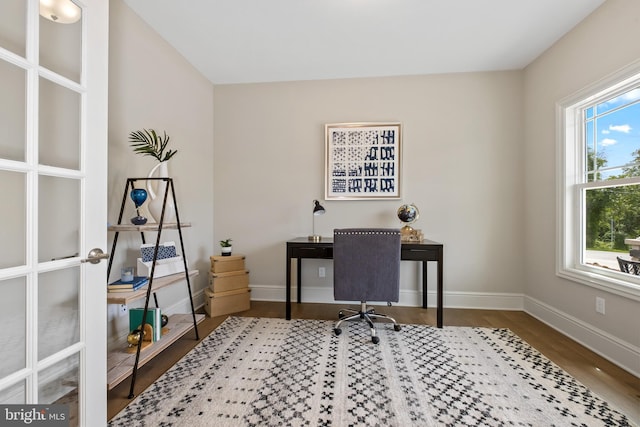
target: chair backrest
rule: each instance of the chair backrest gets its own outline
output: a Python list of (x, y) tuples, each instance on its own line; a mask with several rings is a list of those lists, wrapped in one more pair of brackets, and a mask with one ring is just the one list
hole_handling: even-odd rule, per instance
[(617, 257), (618, 262), (620, 270), (620, 271), (631, 274), (636, 275), (640, 275), (640, 262), (633, 261), (624, 259), (620, 257)]
[(356, 301), (374, 301), (395, 302), (399, 301), (399, 285), (401, 242), (400, 229), (373, 228), (334, 229), (333, 261), (334, 269), (334, 296), (335, 300)]

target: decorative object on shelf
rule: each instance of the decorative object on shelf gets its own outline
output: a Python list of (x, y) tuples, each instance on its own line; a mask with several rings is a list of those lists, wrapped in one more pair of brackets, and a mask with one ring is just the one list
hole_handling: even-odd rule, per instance
[[(145, 333), (149, 325), (151, 329), (151, 333), (149, 341), (156, 342), (161, 338), (161, 309), (156, 307), (148, 307), (146, 312), (145, 329)], [(138, 308), (133, 308), (129, 309), (130, 330), (140, 329), (140, 325), (142, 325), (144, 310), (143, 306)]]
[[(147, 262), (143, 262), (141, 258), (137, 258), (137, 275), (142, 276), (151, 277), (152, 271), (153, 270), (153, 279), (168, 276), (179, 273), (185, 272), (186, 268), (185, 265), (185, 261), (182, 256), (179, 255), (171, 258), (159, 259), (155, 261), (155, 268), (153, 268), (154, 261)], [(187, 264), (188, 266), (188, 259)]]
[(141, 330), (137, 329), (128, 334), (127, 339), (127, 340), (129, 347), (137, 346), (137, 345), (140, 340)]
[(326, 211), (324, 207), (320, 204), (318, 200), (313, 200), (314, 205), (312, 213), (312, 220), (313, 222), (312, 227), (312, 232), (313, 234), (308, 237), (309, 241), (317, 242), (321, 241), (321, 236), (316, 234), (315, 229), (315, 217), (321, 215), (323, 215)]
[(143, 225), (147, 223), (147, 218), (141, 215), (139, 209), (144, 203), (146, 200), (148, 195), (146, 190), (134, 188), (131, 192), (130, 196), (133, 201), (135, 205), (137, 216), (131, 218), (131, 222), (135, 225)]
[[(157, 180), (155, 191), (150, 179), (147, 183), (147, 189), (151, 199), (148, 205), (149, 212), (152, 215), (156, 222), (160, 222), (160, 218), (162, 214), (162, 207), (165, 193), (167, 190), (167, 182), (163, 180)], [(175, 222), (175, 203), (172, 194), (168, 194), (165, 209), (164, 222)], [(152, 168), (147, 177), (152, 178), (157, 171), (157, 177), (169, 177), (168, 166), (168, 162), (163, 161)]]
[[(177, 257), (177, 253), (175, 243), (176, 242), (171, 241), (160, 244), (158, 247), (157, 258), (158, 260)], [(155, 244), (141, 244), (141, 258), (143, 262), (152, 262), (154, 257), (155, 249)]]
[(123, 267), (121, 270), (121, 282), (124, 283), (133, 283), (134, 277), (134, 267)]
[[(122, 279), (108, 284), (107, 287), (107, 292), (111, 293), (118, 292), (132, 292), (137, 290), (145, 286), (148, 282), (148, 278), (145, 276), (133, 276), (131, 280), (125, 283)], [(133, 268), (132, 266), (128, 268)]]
[(168, 323), (169, 321), (169, 317), (165, 314), (161, 314), (161, 327), (165, 327)]
[(340, 123), (325, 125), (326, 150), (325, 155), (325, 199), (352, 200), (383, 199), (400, 199), (401, 159), (401, 123)]
[(177, 152), (177, 150), (169, 150), (165, 151), (169, 142), (170, 138), (166, 133), (161, 137), (156, 133), (154, 129), (144, 129), (140, 131), (134, 131), (130, 133), (129, 138), (130, 143), (135, 153), (153, 157), (160, 162), (164, 162), (170, 160)]
[(130, 353), (136, 351), (140, 340), (142, 335), (142, 344), (141, 349), (146, 348), (154, 342), (153, 335), (153, 327), (149, 324), (144, 324), (144, 331), (142, 334), (140, 328), (134, 329), (127, 337), (128, 347), (127, 351)]
[(397, 209), (397, 217), (405, 224), (401, 229), (401, 240), (404, 242), (421, 242), (423, 238), (422, 231), (415, 229), (411, 226), (420, 216), (418, 208), (413, 204), (404, 204)]
[[(143, 129), (143, 130), (131, 132), (129, 136), (130, 144), (135, 153), (154, 157), (159, 163), (152, 168), (147, 177), (152, 178), (157, 173), (158, 178), (169, 178), (167, 162), (177, 153), (177, 150), (167, 150), (170, 137), (163, 131), (163, 136), (159, 136), (154, 129)], [(163, 180), (158, 180), (156, 188), (154, 190), (151, 179), (147, 183), (147, 190), (151, 199), (148, 206), (149, 212), (156, 222), (160, 221), (164, 196), (167, 189), (167, 183)], [(175, 219), (175, 203), (171, 194), (168, 194), (165, 210), (164, 222), (173, 222)]]
[(232, 253), (232, 245), (231, 243), (232, 239), (230, 238), (226, 238), (228, 239), (222, 240), (219, 242), (221, 247), (221, 255), (224, 256), (230, 256)]

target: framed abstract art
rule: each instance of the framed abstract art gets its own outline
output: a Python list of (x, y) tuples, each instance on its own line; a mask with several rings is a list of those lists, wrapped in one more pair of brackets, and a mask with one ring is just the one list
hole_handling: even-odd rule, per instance
[(352, 200), (381, 199), (400, 199), (401, 155), (401, 123), (339, 123), (325, 125), (325, 138), (326, 142), (325, 161), (325, 199)]

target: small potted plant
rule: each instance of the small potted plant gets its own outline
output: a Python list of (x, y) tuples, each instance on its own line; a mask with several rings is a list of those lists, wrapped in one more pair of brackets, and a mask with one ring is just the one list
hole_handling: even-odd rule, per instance
[(232, 239), (230, 238), (226, 238), (228, 239), (222, 240), (220, 241), (221, 251), (221, 255), (224, 256), (230, 256), (232, 252), (232, 245), (231, 243)]

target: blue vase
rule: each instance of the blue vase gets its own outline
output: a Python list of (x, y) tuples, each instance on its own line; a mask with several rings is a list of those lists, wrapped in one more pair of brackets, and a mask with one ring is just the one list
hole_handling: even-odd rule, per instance
[(143, 189), (135, 189), (135, 188), (131, 191), (130, 196), (134, 203), (137, 209), (138, 208), (146, 201), (147, 197), (147, 191)]
[(140, 215), (138, 208), (143, 205), (147, 198), (147, 191), (143, 189), (137, 189), (135, 188), (131, 191), (130, 196), (134, 203), (136, 208), (137, 216), (131, 218), (131, 222), (135, 225), (143, 225), (147, 223), (147, 218)]

